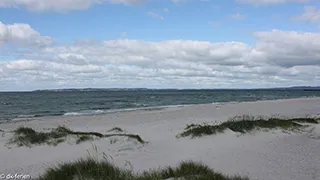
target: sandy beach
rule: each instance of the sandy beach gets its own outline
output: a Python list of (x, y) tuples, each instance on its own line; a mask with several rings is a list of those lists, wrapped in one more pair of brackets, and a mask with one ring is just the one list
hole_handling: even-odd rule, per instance
[[(150, 110), (140, 110), (124, 112), (117, 112), (108, 114), (89, 116), (64, 116), (33, 118), (27, 121), (8, 122), (0, 124), (0, 129), (4, 131), (0, 137), (0, 173), (25, 173), (37, 178), (46, 168), (54, 166), (62, 162), (66, 162), (89, 156), (102, 158), (105, 153), (114, 164), (121, 167), (131, 169), (137, 172), (151, 168), (163, 167), (169, 165), (174, 165), (184, 160), (190, 160), (201, 162), (222, 173), (233, 175), (237, 174), (247, 176), (253, 180), (320, 180), (320, 125), (316, 124), (301, 132), (285, 132), (281, 130), (261, 131), (243, 135), (229, 130), (221, 134), (192, 139), (188, 137), (184, 138), (176, 138), (177, 134), (182, 132), (186, 125), (192, 123), (217, 123), (225, 121), (232, 117), (242, 115), (265, 116), (301, 117), (312, 116), (320, 116), (320, 98), (303, 98), (299, 99), (275, 100), (251, 102), (193, 105), (182, 107), (165, 108)], [(36, 130), (43, 131), (60, 126), (65, 126), (76, 131), (91, 131), (106, 133), (114, 127), (119, 127), (130, 133), (138, 134), (149, 143), (143, 145), (133, 141), (129, 141), (125, 138), (105, 139), (100, 139), (79, 144), (75, 144), (73, 139), (69, 139), (65, 142), (54, 146), (45, 145), (28, 147), (18, 147), (6, 144), (12, 136), (12, 131), (21, 126), (31, 127)]]

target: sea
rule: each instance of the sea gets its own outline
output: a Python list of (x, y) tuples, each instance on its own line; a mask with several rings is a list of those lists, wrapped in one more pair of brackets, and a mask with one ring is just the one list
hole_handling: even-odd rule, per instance
[(48, 91), (18, 92), (0, 92), (0, 121), (9, 121), (36, 117), (55, 116), (68, 116), (91, 115), (104, 114), (122, 111), (130, 111), (140, 109), (149, 109), (163, 107), (170, 107), (183, 106), (197, 104), (216, 104), (230, 102), (241, 102), (265, 100), (286, 99), (295, 98), (320, 97), (320, 90), (313, 91), (297, 89), (270, 89), (216, 90), (184, 90), (172, 89), (162, 90), (140, 89), (119, 89), (117, 90), (90, 90)]

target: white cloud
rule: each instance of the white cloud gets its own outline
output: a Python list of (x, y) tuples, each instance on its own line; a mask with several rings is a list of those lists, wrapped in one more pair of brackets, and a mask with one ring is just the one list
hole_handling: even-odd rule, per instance
[(0, 21), (0, 46), (1, 44), (2, 43), (13, 42), (19, 45), (19, 46), (34, 47), (43, 47), (52, 45), (53, 41), (50, 37), (46, 36), (43, 36), (38, 32), (30, 27), (30, 25), (26, 24), (19, 23), (11, 24), (4, 24)]
[(212, 42), (188, 40), (171, 40), (156, 42), (123, 39), (103, 41), (102, 42), (91, 39), (80, 40), (70, 44), (50, 46), (39, 49), (35, 49), (31, 52), (22, 52), (17, 60), (0, 61), (0, 77), (1, 91), (5, 88), (16, 89), (23, 87), (28, 89), (74, 87), (154, 87), (158, 88), (169, 87), (185, 88), (262, 87), (299, 85), (315, 85), (320, 83), (320, 33), (308, 33), (289, 31), (274, 30), (263, 32), (254, 32), (257, 42), (254, 46), (241, 42)]
[(298, 16), (295, 16), (294, 19), (305, 21), (314, 22), (320, 22), (320, 8), (318, 8), (314, 6), (308, 6), (304, 7), (304, 13)]
[(320, 33), (312, 33), (289, 31), (273, 30), (269, 32), (257, 32), (254, 34), (259, 40), (256, 49), (259, 51), (265, 52), (265, 56), (269, 63), (279, 65), (285, 67), (291, 67), (299, 65), (313, 65), (320, 66)]
[(236, 0), (236, 2), (246, 4), (261, 5), (274, 4), (289, 3), (295, 2), (304, 3), (311, 1), (309, 0)]
[(141, 4), (141, 3), (145, 1), (146, 0), (0, 0), (0, 7), (5, 8), (22, 8), (26, 9), (30, 11), (35, 11), (39, 12), (46, 11), (65, 11), (78, 10), (87, 9), (91, 6), (95, 4), (109, 3), (114, 4), (135, 5)]
[(154, 12), (148, 12), (147, 14), (153, 18), (156, 19), (164, 20), (164, 17)]
[(168, 8), (164, 8), (163, 11), (165, 12), (169, 12), (169, 9)]

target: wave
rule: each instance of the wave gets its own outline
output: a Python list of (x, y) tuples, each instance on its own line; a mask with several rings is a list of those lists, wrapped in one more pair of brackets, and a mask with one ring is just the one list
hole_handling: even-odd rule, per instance
[(76, 112), (68, 112), (63, 114), (63, 116), (81, 116), (96, 115), (105, 114), (121, 112), (131, 111), (146, 110), (154, 110), (168, 108), (173, 108), (189, 106), (191, 105), (167, 105), (165, 106), (159, 106), (147, 107), (129, 108), (120, 109), (102, 110), (88, 110)]
[[(80, 106), (63, 106), (55, 107), (51, 109), (47, 108), (33, 108), (32, 111), (27, 111), (22, 108), (20, 109), (22, 110), (11, 114), (3, 110), (0, 114), (0, 121), (13, 120), (26, 120), (40, 117), (55, 116), (86, 116), (104, 114), (121, 112), (130, 111), (145, 110), (149, 111), (158, 110), (166, 108), (172, 108), (181, 107), (199, 104), (214, 104), (217, 106), (225, 104), (236, 104), (242, 102), (258, 101), (278, 99), (302, 98), (313, 97), (320, 97), (315, 95), (311, 96), (304, 96), (294, 97), (296, 96), (288, 97), (286, 94), (281, 96), (264, 95), (260, 97), (252, 99), (248, 98), (237, 99), (230, 97), (223, 98), (219, 97), (206, 100), (205, 102), (195, 99), (195, 103), (190, 103), (190, 100), (183, 101), (182, 102), (180, 98), (176, 103), (181, 103), (179, 104), (173, 105), (171, 103), (175, 103), (174, 99), (170, 102), (165, 99), (165, 100), (143, 102), (132, 102), (132, 100), (125, 102), (119, 102), (111, 103), (107, 105), (100, 106), (99, 104), (90, 104), (86, 107)], [(148, 96), (151, 98), (157, 98), (157, 96)], [(172, 105), (167, 105), (165, 104), (169, 103)], [(88, 108), (84, 111), (83, 108)]]
[(35, 115), (18, 115), (17, 119), (18, 118), (32, 118), (37, 116)]
[(106, 112), (103, 110), (84, 110), (86, 111), (73, 112), (69, 112), (62, 114), (65, 116), (75, 116), (90, 115), (103, 114)]
[(64, 114), (62, 113), (50, 113), (46, 114), (32, 114), (26, 115), (22, 114), (11, 118), (6, 118), (0, 119), (0, 121), (3, 120), (10, 120), (15, 121), (26, 120), (34, 118), (42, 117), (51, 116), (60, 116)]
[[(168, 108), (176, 108), (190, 106), (197, 105), (199, 104), (186, 104), (170, 105), (150, 106), (145, 105), (147, 104), (143, 104), (133, 103), (141, 106), (138, 106), (134, 108), (126, 108), (114, 109), (110, 109), (100, 110), (102, 109), (94, 110), (87, 110), (75, 112), (69, 112), (62, 114), (65, 116), (84, 116), (97, 115), (113, 113), (122, 112), (134, 111), (143, 110), (156, 110)], [(265, 99), (258, 99), (256, 100), (236, 101), (220, 101), (209, 103), (203, 103), (206, 104), (220, 105), (231, 104), (237, 104), (243, 102), (252, 102), (264, 100)], [(269, 100), (273, 100), (271, 99), (266, 99)]]

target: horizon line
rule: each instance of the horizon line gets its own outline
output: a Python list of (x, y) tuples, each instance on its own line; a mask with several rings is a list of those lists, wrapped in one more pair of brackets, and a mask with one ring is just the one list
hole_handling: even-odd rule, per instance
[(89, 91), (92, 90), (250, 90), (277, 89), (288, 89), (301, 88), (301, 89), (305, 88), (309, 88), (314, 89), (312, 88), (320, 89), (320, 86), (290, 86), (286, 87), (280, 87), (252, 88), (61, 88), (45, 89), (25, 90), (20, 91), (18, 90), (0, 91), (0, 93), (13, 92), (30, 92), (49, 91), (68, 91), (89, 90)]

